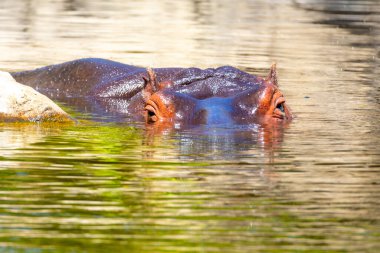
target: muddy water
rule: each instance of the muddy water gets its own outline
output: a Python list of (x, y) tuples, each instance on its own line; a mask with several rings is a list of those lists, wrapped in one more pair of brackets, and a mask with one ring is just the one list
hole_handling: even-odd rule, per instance
[[(249, 129), (213, 128), (155, 132), (140, 125), (117, 122), (87, 122), (77, 126), (13, 124), (0, 124), (0, 252), (303, 252), (378, 252), (380, 248), (380, 78), (380, 5), (377, 0), (355, 1), (300, 0), (288, 1), (182, 1), (54, 0), (1, 0), (0, 5), (0, 69), (10, 71), (22, 70), (84, 57), (100, 57), (137, 65), (158, 67), (183, 66), (211, 67), (231, 65), (255, 74), (265, 75), (273, 60), (278, 63), (281, 87), (297, 117), (286, 129), (270, 129), (252, 125)], [(69, 105), (67, 109), (77, 116), (87, 118), (87, 114), (79, 113)]]

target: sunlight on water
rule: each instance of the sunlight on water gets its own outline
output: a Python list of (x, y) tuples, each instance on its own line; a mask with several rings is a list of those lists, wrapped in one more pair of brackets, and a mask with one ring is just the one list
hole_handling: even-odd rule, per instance
[[(254, 126), (243, 128), (201, 128), (156, 132), (139, 124), (120, 122), (92, 122), (87, 120), (73, 126), (0, 123), (0, 252), (303, 252), (378, 252), (380, 248), (380, 127), (379, 90), (380, 60), (380, 6), (376, 0), (360, 1), (335, 0), (251, 1), (180, 1), (60, 0), (54, 1), (32, 0), (2, 0), (0, 4), (0, 69), (10, 71), (23, 70), (85, 57), (99, 57), (136, 65), (158, 67), (213, 67), (231, 65), (254, 74), (265, 76), (272, 62), (278, 62), (280, 85), (297, 118), (287, 127), (282, 129)], [(87, 114), (76, 113), (77, 118), (92, 119)]]

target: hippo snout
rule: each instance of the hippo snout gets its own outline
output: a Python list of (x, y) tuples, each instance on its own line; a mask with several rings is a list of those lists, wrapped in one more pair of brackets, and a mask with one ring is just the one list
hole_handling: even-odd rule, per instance
[(232, 118), (232, 112), (233, 114), (232, 105), (232, 99), (228, 98), (213, 97), (205, 99), (198, 101), (195, 114), (194, 115), (194, 124), (206, 124), (210, 125), (223, 124), (233, 124), (234, 122)]

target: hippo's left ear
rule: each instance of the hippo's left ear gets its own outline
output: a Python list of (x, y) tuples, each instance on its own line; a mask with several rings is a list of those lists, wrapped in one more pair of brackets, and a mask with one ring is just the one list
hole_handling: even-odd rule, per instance
[(273, 85), (278, 86), (277, 72), (276, 67), (276, 63), (273, 63), (271, 67), (270, 72), (268, 75), (266, 79), (266, 81), (270, 81)]
[(147, 68), (148, 77), (143, 77), (144, 83), (144, 87), (142, 91), (143, 99), (146, 101), (148, 101), (151, 95), (157, 91), (158, 90), (158, 86), (155, 73), (152, 68)]

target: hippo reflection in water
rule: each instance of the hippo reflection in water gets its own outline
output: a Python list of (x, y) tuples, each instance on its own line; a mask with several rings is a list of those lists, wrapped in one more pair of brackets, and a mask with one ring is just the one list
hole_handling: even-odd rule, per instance
[(41, 68), (35, 70), (12, 73), (13, 77), (19, 82), (33, 87), (45, 95), (58, 98), (67, 97), (76, 97), (102, 105), (105, 111), (114, 111), (127, 114), (136, 120), (144, 120), (147, 124), (162, 127), (176, 127), (191, 126), (203, 124), (209, 125), (220, 124), (281, 124), (292, 120), (292, 115), (283, 95), (279, 89), (276, 73), (276, 66), (272, 65), (269, 75), (265, 78), (258, 77), (228, 66), (203, 70), (196, 68), (159, 68), (149, 69), (124, 64), (107, 60), (90, 58), (77, 60)]

